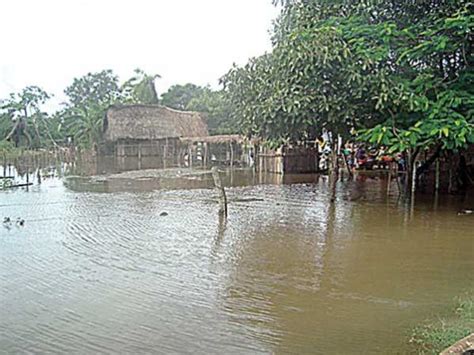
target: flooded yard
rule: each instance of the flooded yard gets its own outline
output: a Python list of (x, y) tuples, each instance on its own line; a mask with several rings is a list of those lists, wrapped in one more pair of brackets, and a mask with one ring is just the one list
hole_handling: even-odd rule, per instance
[[(369, 178), (339, 185), (336, 204), (330, 205), (327, 179), (315, 176), (256, 176), (252, 172), (241, 170), (225, 176), (229, 201), (229, 215), (227, 222), (218, 216), (217, 196), (209, 174), (182, 175), (178, 180), (148, 173), (89, 178), (49, 178), (31, 187), (0, 192), (0, 217), (25, 218), (25, 226), (0, 226), (0, 350), (6, 353), (72, 352), (81, 353), (313, 353), (400, 353), (408, 350), (406, 343), (410, 328), (429, 317), (445, 311), (457, 296), (472, 289), (474, 278), (474, 215), (457, 216), (457, 210), (474, 205), (473, 197), (442, 197), (437, 203), (431, 198), (419, 197), (413, 209), (398, 201), (395, 193), (387, 198), (385, 181)], [(355, 188), (361, 197), (353, 201), (347, 198)]]

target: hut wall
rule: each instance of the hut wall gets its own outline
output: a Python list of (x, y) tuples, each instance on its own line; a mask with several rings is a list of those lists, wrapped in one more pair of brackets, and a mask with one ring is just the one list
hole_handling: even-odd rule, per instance
[(100, 155), (107, 156), (112, 156), (116, 158), (118, 165), (122, 167), (121, 169), (126, 170), (169, 167), (178, 166), (180, 162), (179, 156), (180, 150), (180, 143), (178, 138), (166, 138), (154, 140), (120, 140), (113, 142), (105, 142), (100, 148)]
[(282, 174), (284, 173), (283, 154), (282, 148), (274, 150), (261, 146), (257, 157), (258, 161), (258, 171), (263, 172), (268, 172)]
[(300, 146), (294, 147), (283, 147), (283, 169), (285, 173), (314, 173), (318, 171), (318, 155), (317, 148)]
[(276, 150), (268, 149), (270, 148), (261, 147), (257, 157), (258, 161), (258, 170), (262, 172), (268, 172), (280, 174), (293, 173), (314, 173), (318, 172), (318, 153), (316, 148), (301, 146), (290, 147), (284, 146)]
[(243, 143), (229, 142), (203, 142), (198, 140), (194, 142), (183, 142), (181, 150), (182, 150), (183, 154), (181, 154), (182, 164), (188, 166), (209, 166), (213, 165), (234, 167), (239, 166), (249, 166), (248, 152)]

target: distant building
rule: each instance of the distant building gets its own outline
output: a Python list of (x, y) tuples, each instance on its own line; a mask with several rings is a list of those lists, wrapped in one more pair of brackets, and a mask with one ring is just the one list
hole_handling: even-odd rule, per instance
[(104, 121), (102, 143), (99, 150), (100, 156), (107, 157), (114, 157), (113, 166), (121, 171), (152, 168), (164, 168), (180, 166), (195, 167), (215, 165), (223, 165), (232, 167), (243, 166), (252, 166), (257, 170), (264, 172), (281, 173), (303, 173), (316, 172), (318, 168), (318, 158), (317, 149), (309, 146), (285, 146), (275, 150), (268, 149), (257, 139), (250, 139), (237, 135), (209, 136), (205, 113), (179, 111), (159, 105), (132, 105), (112, 106), (107, 110)]
[(104, 122), (104, 132), (103, 136), (104, 140), (109, 142), (128, 141), (152, 141), (170, 138), (205, 136), (209, 135), (205, 119), (204, 114), (196, 112), (188, 112), (180, 111), (157, 105), (125, 105), (123, 106), (112, 106), (107, 110)]
[[(122, 166), (125, 170), (160, 167), (175, 166), (180, 165), (184, 152), (181, 146), (180, 137), (188, 137), (207, 136), (208, 132), (205, 115), (201, 113), (180, 111), (158, 105), (147, 105), (138, 104), (134, 105), (111, 106), (105, 114), (102, 141), (99, 151), (101, 155), (115, 156), (125, 165), (131, 164), (131, 166)], [(126, 161), (127, 156), (135, 159)]]

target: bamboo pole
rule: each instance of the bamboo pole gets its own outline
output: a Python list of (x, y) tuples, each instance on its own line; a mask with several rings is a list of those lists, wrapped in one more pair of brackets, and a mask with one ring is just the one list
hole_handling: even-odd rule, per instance
[(229, 143), (230, 149), (230, 167), (233, 168), (234, 153), (233, 146), (232, 142)]
[(223, 214), (226, 218), (228, 214), (227, 203), (227, 199), (226, 195), (225, 190), (222, 183), (217, 167), (213, 167), (211, 170), (214, 183), (215, 186), (219, 192), (219, 201), (220, 205), (219, 212)]
[(28, 192), (29, 180), (29, 168), (27, 165), (26, 176), (26, 186)]
[(416, 190), (416, 161), (414, 161), (412, 167), (412, 173), (411, 190), (412, 198), (414, 197)]
[(188, 162), (189, 168), (193, 169), (192, 168), (193, 159), (192, 154), (192, 149), (190, 144), (188, 147)]
[(167, 157), (168, 153), (167, 155), (168, 145), (168, 138), (165, 138), (165, 144), (163, 148), (163, 168), (165, 168), (166, 170), (167, 164)]
[(388, 174), (387, 189), (387, 196), (391, 195), (390, 194), (391, 185), (392, 171), (392, 163), (390, 162)]
[(202, 143), (204, 144), (204, 149), (203, 162), (204, 166), (207, 166), (208, 162), (208, 143), (206, 142)]
[(439, 159), (436, 160), (435, 171), (435, 192), (437, 193), (439, 191), (440, 181), (440, 166)]
[(141, 170), (142, 162), (142, 158), (141, 143), (138, 143), (138, 169)]

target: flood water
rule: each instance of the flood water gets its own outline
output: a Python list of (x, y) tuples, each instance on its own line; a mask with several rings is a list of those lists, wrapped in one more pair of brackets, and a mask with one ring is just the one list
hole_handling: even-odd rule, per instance
[[(41, 185), (0, 192), (0, 217), (25, 218), (25, 226), (0, 227), (0, 353), (200, 353), (204, 354), (305, 353), (403, 353), (409, 350), (406, 344), (410, 328), (431, 317), (449, 310), (455, 298), (472, 289), (474, 282), (474, 215), (457, 216), (457, 210), (474, 205), (471, 197), (441, 197), (437, 204), (431, 197), (419, 197), (413, 209), (397, 201), (396, 192), (387, 198), (385, 180), (359, 177), (358, 181), (339, 184), (336, 204), (329, 205), (328, 181), (321, 177), (257, 177), (250, 171), (237, 171), (226, 176), (229, 210), (227, 222), (220, 217), (210, 174), (200, 174), (179, 179), (157, 179), (152, 171), (144, 176), (120, 175), (111, 178), (44, 178)], [(353, 201), (346, 199), (356, 190), (359, 197)]]

